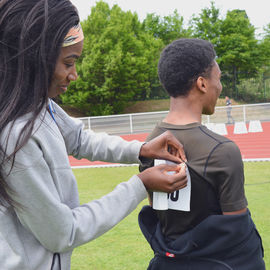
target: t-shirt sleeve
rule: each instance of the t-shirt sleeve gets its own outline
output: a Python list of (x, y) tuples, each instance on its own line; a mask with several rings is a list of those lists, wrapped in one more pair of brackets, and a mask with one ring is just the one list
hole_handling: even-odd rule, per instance
[(236, 144), (230, 141), (228, 141), (218, 145), (214, 150), (213, 150), (208, 162), (206, 169), (206, 178), (212, 179), (213, 183), (216, 188), (222, 212), (228, 212), (237, 211), (247, 207), (247, 201), (245, 196), (244, 185), (244, 172), (242, 159), (240, 151)]

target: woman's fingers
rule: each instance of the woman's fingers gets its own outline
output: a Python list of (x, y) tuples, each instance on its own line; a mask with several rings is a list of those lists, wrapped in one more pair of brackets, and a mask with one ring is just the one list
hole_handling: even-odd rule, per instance
[(186, 161), (186, 157), (184, 151), (183, 146), (174, 136), (170, 131), (166, 131), (166, 132), (144, 144), (141, 148), (140, 155), (141, 156), (148, 158), (157, 159), (163, 159), (172, 161), (176, 163), (181, 163), (182, 161)]
[(187, 185), (187, 178), (185, 169), (178, 165), (171, 165), (164, 164), (157, 166), (147, 169), (139, 174), (138, 175), (144, 184), (146, 188), (147, 189), (153, 191), (161, 191), (169, 193), (171, 193), (184, 187)]

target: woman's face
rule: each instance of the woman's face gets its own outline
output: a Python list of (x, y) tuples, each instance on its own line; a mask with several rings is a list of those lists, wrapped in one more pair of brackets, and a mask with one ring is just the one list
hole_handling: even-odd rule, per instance
[(83, 41), (81, 41), (71, 46), (63, 47), (62, 46), (61, 51), (57, 61), (51, 84), (49, 88), (48, 94), (49, 98), (52, 98), (57, 96), (67, 91), (67, 88), (70, 83), (70, 81), (74, 81), (76, 80), (78, 76), (76, 70), (75, 62), (80, 56), (82, 52), (83, 46)]

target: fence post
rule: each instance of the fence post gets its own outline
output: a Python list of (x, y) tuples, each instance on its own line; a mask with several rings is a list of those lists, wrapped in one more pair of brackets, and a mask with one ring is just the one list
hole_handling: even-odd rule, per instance
[(129, 114), (130, 126), (130, 133), (133, 133), (133, 127), (132, 116), (133, 115)]
[(88, 128), (90, 131), (91, 128), (90, 117), (88, 117)]
[(246, 122), (246, 105), (243, 105), (243, 118), (245, 124)]

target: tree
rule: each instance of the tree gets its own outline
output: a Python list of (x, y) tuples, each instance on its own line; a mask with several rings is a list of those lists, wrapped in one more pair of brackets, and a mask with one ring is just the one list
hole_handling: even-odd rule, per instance
[(264, 39), (270, 39), (270, 23), (264, 27)]
[(239, 80), (256, 76), (258, 73), (260, 66), (258, 43), (255, 37), (255, 28), (251, 24), (245, 10), (233, 10), (227, 12), (226, 18), (222, 22), (220, 28), (220, 38), (219, 43), (216, 48), (218, 58), (217, 60), (221, 67), (222, 72), (226, 75), (228, 80), (224, 82), (224, 85), (227, 90), (231, 88), (230, 82), (233, 82), (232, 89), (233, 87), (235, 96), (238, 99), (238, 92), (237, 85)]
[[(269, 83), (270, 79), (270, 23), (264, 28), (264, 32), (263, 39), (260, 41), (259, 46), (260, 56), (262, 67), (261, 69), (262, 73), (263, 89), (263, 94), (265, 101), (266, 99), (266, 93), (267, 89), (266, 84), (267, 80)], [(267, 90), (270, 91), (270, 89)]]
[(144, 30), (154, 36), (155, 38), (159, 38), (163, 41), (164, 45), (167, 45), (174, 40), (183, 37), (189, 37), (191, 33), (189, 30), (184, 28), (184, 17), (180, 16), (176, 9), (173, 13), (174, 14), (168, 15), (170, 16), (161, 17), (153, 13), (148, 14), (143, 22), (143, 26)]
[[(150, 35), (156, 39), (162, 41), (163, 47), (164, 47), (176, 39), (184, 37), (190, 37), (191, 33), (190, 29), (184, 29), (184, 17), (180, 16), (176, 9), (173, 14), (166, 16), (162, 17), (157, 15), (153, 13), (147, 14), (147, 15), (142, 25), (144, 32)], [(150, 82), (151, 88), (150, 97), (151, 99), (168, 97), (168, 95), (165, 91), (160, 84), (157, 74), (157, 68), (155, 70), (155, 74)], [(156, 59), (157, 60), (159, 59), (159, 54)], [(156, 61), (156, 68), (157, 66), (157, 61)]]
[(261, 62), (263, 69), (265, 69), (269, 70), (270, 68), (270, 22), (264, 29), (264, 33), (263, 38), (259, 43), (259, 51)]
[(191, 27), (193, 34), (194, 37), (204, 39), (209, 41), (216, 47), (219, 43), (220, 31), (222, 20), (219, 18), (220, 14), (220, 10), (215, 7), (214, 2), (211, 2), (211, 7), (202, 9), (201, 13), (197, 17), (193, 16), (193, 17), (189, 23)]
[(163, 44), (160, 40), (143, 31), (141, 24), (136, 13), (124, 12), (116, 4), (110, 9), (107, 3), (100, 1), (96, 5), (91, 11), (91, 15), (82, 24), (85, 37), (83, 55), (77, 66), (79, 77), (77, 81), (72, 83), (71, 88), (62, 98), (63, 103), (70, 104), (82, 108), (90, 115), (102, 115), (122, 112), (123, 109), (128, 102), (136, 98), (144, 98), (150, 95), (150, 83), (157, 74), (156, 68), (159, 54)]

